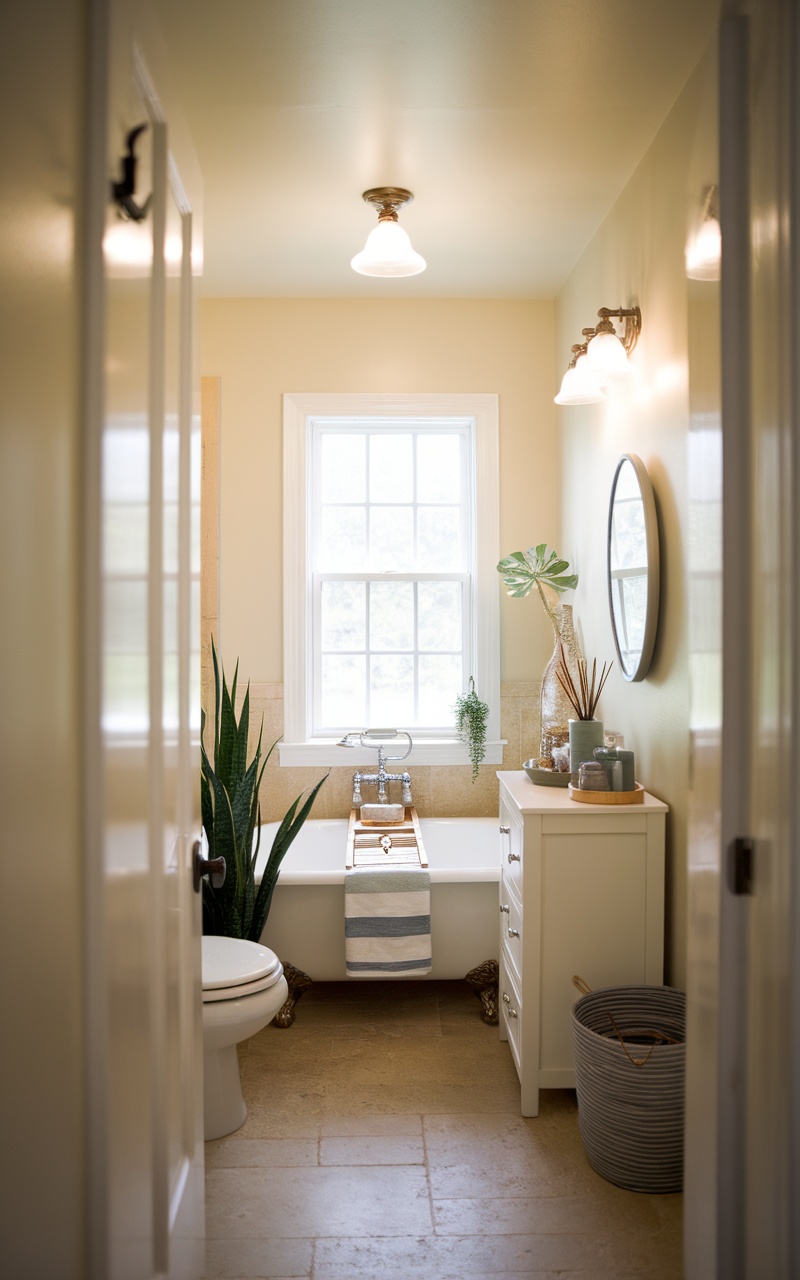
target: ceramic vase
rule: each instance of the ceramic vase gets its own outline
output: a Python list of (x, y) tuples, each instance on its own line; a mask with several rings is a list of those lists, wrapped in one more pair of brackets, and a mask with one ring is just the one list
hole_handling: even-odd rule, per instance
[(572, 605), (559, 605), (551, 617), (553, 628), (554, 647), (552, 655), (542, 675), (540, 699), (540, 765), (546, 768), (551, 767), (551, 754), (554, 747), (568, 743), (569, 737), (569, 720), (574, 711), (557, 675), (563, 645), (570, 671), (576, 683), (580, 652), (574, 629)]
[(602, 721), (595, 719), (589, 720), (569, 719), (570, 769), (573, 786), (577, 786), (580, 763), (594, 760), (594, 748), (604, 746), (604, 730)]

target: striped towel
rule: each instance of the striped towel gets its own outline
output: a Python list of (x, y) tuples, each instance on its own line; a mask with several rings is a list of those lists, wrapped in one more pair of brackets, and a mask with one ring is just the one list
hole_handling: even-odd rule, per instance
[(345, 873), (345, 947), (347, 975), (355, 977), (400, 977), (424, 975), (432, 969), (429, 871), (417, 866), (413, 868), (356, 868)]

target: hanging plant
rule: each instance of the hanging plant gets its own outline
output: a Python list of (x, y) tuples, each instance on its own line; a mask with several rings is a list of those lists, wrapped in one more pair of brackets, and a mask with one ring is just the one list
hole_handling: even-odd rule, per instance
[(478, 776), (478, 769), (485, 756), (485, 742), (489, 711), (488, 705), (480, 700), (475, 690), (474, 678), (470, 676), (468, 692), (457, 697), (455, 708), (457, 730), (463, 741), (467, 744), (469, 756), (472, 766), (472, 778), (473, 784)]

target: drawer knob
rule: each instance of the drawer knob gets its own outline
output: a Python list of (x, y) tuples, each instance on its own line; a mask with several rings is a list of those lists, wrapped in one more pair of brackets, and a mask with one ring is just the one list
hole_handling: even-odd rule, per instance
[(510, 852), (507, 856), (508, 863), (511, 863), (515, 861), (519, 862), (521, 860), (519, 854), (513, 853)]
[(509, 913), (511, 907), (507, 904), (501, 904), (499, 909), (501, 913)]
[(510, 997), (507, 992), (504, 992), (502, 998), (504, 1003), (509, 1004), (510, 1004)]
[(518, 1016), (517, 1010), (509, 1008), (507, 1011), (507, 1017), (516, 1019)]
[(500, 834), (505, 835), (510, 835), (510, 826), (500, 825), (499, 830)]
[(516, 929), (508, 928), (507, 932), (509, 938), (520, 938), (520, 931)]

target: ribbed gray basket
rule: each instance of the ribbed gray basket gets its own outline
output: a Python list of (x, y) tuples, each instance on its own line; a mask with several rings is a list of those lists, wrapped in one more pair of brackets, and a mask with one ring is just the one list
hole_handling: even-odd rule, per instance
[[(685, 993), (664, 986), (621, 986), (594, 990), (578, 999), (572, 1010), (572, 1034), (580, 1131), (590, 1163), (599, 1174), (620, 1187), (645, 1193), (671, 1193), (682, 1189), (685, 1055)], [(614, 1033), (609, 1012), (621, 1033), (647, 1028), (681, 1041), (676, 1044), (627, 1043), (628, 1053)], [(638, 1067), (630, 1059), (647, 1060)]]

